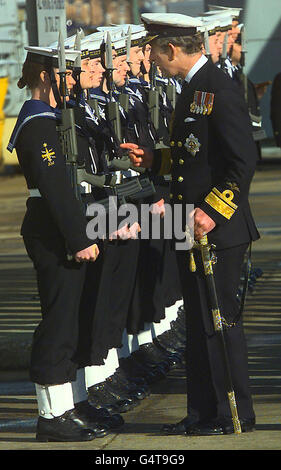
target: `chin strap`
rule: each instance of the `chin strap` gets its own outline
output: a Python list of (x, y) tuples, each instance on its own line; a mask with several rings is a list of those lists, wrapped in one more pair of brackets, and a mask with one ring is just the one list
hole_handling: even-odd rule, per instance
[(54, 96), (56, 102), (59, 109), (60, 107), (60, 110), (63, 106), (62, 100), (61, 97), (57, 83), (54, 71), (52, 67), (48, 70), (51, 82), (51, 86)]

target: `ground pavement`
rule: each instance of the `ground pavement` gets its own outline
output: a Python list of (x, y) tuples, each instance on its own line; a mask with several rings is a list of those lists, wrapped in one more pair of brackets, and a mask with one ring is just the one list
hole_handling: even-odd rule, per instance
[(139, 450), (143, 454), (150, 451), (157, 454), (172, 451), (178, 456), (192, 450), (281, 450), (281, 246), (281, 159), (265, 160), (264, 164), (257, 170), (251, 188), (250, 199), (254, 215), (262, 237), (253, 247), (253, 266), (262, 269), (263, 275), (257, 280), (254, 291), (248, 294), (244, 318), (248, 344), (250, 377), (257, 422), (256, 432), (246, 434), (214, 437), (163, 436), (160, 430), (162, 424), (176, 422), (186, 415), (185, 380), (184, 368), (178, 368), (170, 372), (166, 379), (153, 385), (151, 395), (141, 402), (140, 406), (123, 415), (126, 423), (120, 432), (86, 443), (36, 443), (34, 434), (37, 416), (37, 408), (34, 387), (29, 381), (27, 372), (32, 334), (41, 317), (34, 273), (31, 263), (27, 257), (19, 234), (19, 230), (25, 208), (26, 190), (22, 175), (0, 176), (0, 450), (67, 450), (102, 451), (98, 454), (91, 452), (93, 463), (95, 455), (115, 455), (119, 451), (125, 455), (126, 451)]

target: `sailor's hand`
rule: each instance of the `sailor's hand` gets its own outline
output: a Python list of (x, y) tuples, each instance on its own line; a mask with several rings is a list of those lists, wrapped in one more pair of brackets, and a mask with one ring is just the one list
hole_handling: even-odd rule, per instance
[(150, 211), (153, 215), (160, 215), (161, 218), (165, 216), (165, 204), (164, 199), (162, 199), (152, 205), (152, 207)]
[(125, 149), (129, 150), (128, 155), (130, 159), (134, 166), (139, 167), (149, 168), (152, 166), (153, 160), (153, 152), (150, 150), (146, 148), (142, 148), (138, 147), (138, 145), (131, 143), (124, 143), (119, 146), (123, 149)]
[(131, 239), (136, 239), (137, 237), (137, 233), (141, 231), (139, 224), (136, 221), (132, 226), (128, 227), (128, 223), (121, 228), (110, 234), (109, 239), (111, 241), (114, 239), (120, 239), (124, 240)]
[(194, 239), (198, 241), (212, 230), (213, 230), (216, 225), (216, 224), (212, 218), (207, 215), (204, 211), (199, 208), (197, 208), (193, 211), (194, 223)]
[(94, 262), (97, 258), (99, 254), (99, 249), (97, 244), (94, 244), (90, 246), (76, 253), (75, 252), (74, 258), (76, 261), (77, 262), (83, 262), (85, 261)]

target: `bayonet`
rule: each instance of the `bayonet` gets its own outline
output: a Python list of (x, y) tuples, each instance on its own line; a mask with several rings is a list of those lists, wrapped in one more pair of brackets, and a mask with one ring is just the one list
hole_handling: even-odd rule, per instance
[(209, 58), (211, 55), (210, 51), (209, 38), (209, 33), (207, 27), (204, 32), (204, 39), (205, 55)]
[(247, 51), (246, 48), (245, 32), (245, 28), (243, 24), (240, 29), (241, 39), (241, 58), (240, 63), (241, 67), (244, 67), (245, 65), (245, 55)]
[(74, 62), (73, 75), (73, 77), (76, 82), (76, 83), (73, 90), (76, 100), (77, 105), (82, 95), (82, 90), (80, 82), (81, 68), (81, 40), (84, 36), (84, 32), (81, 28), (80, 30), (78, 30), (75, 38), (74, 49), (75, 51), (79, 51), (79, 53), (76, 58)]
[(131, 26), (129, 26), (127, 34), (126, 47), (127, 63), (129, 64), (131, 63), (130, 60), (131, 42), (131, 37), (132, 35)]
[(58, 45), (58, 63), (59, 69), (60, 83), (59, 90), (60, 88), (60, 93), (63, 99), (63, 108), (66, 108), (66, 98), (67, 94), (66, 77), (66, 65), (65, 52), (64, 39), (61, 31), (59, 32)]

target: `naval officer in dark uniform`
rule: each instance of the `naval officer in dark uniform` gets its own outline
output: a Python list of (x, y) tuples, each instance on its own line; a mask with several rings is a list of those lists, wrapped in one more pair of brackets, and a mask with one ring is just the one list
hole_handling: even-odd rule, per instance
[[(200, 20), (182, 15), (162, 14), (148, 14), (141, 16), (148, 31), (154, 38), (151, 42), (151, 58), (167, 76), (180, 76), (184, 81), (180, 98), (176, 106), (171, 133), (172, 167), (171, 204), (194, 204), (194, 239), (199, 240), (207, 234), (210, 243), (216, 245), (215, 254), (217, 259), (214, 270), (218, 298), (223, 317), (224, 328), (239, 416), (243, 432), (254, 429), (255, 417), (248, 380), (247, 351), (236, 295), (240, 280), (240, 275), (245, 253), (250, 242), (259, 238), (248, 202), (249, 187), (256, 166), (257, 154), (251, 133), (251, 126), (247, 108), (239, 90), (232, 80), (202, 54), (202, 37), (196, 29), (203, 26)], [(217, 335), (214, 330), (209, 308), (204, 275), (199, 254), (195, 254), (196, 272), (189, 270), (190, 252), (177, 251), (177, 256), (185, 304), (187, 328), (187, 405), (188, 415), (179, 423), (166, 426), (164, 431), (173, 434), (212, 435), (234, 433), (224, 380), (224, 374)], [(152, 156), (147, 151), (141, 156), (132, 152), (131, 157), (135, 164), (151, 166)], [(155, 172), (161, 163), (153, 161)]]

